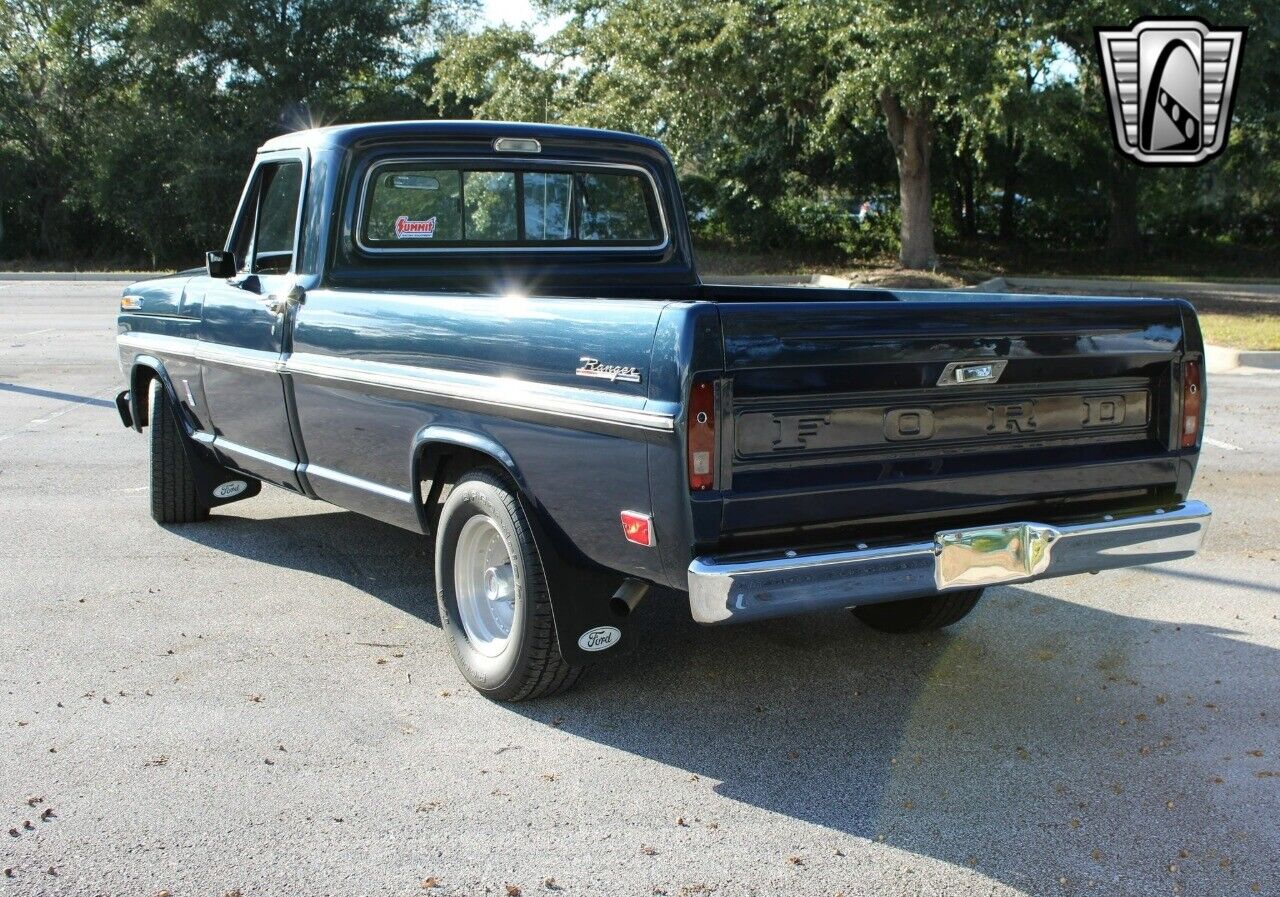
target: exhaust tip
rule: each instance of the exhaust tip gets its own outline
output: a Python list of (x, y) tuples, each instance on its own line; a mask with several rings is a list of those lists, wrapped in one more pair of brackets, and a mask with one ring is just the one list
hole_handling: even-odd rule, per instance
[(609, 604), (611, 612), (618, 617), (627, 617), (647, 594), (650, 585), (638, 580), (627, 578), (611, 598)]

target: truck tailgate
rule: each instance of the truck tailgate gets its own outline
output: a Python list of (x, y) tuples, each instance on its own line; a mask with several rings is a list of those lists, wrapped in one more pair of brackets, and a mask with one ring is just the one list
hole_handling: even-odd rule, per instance
[[(1100, 507), (1153, 506), (1189, 484), (1192, 461), (1180, 456), (1171, 429), (1177, 364), (1187, 349), (1183, 320), (1195, 318), (1179, 301), (1045, 297), (968, 297), (922, 294), (930, 298), (863, 301), (720, 302), (727, 385), (721, 455), (722, 533), (725, 543), (774, 544), (780, 532), (793, 544), (829, 541), (849, 535), (925, 532), (987, 519), (1007, 519), (1023, 506), (1037, 508), (1037, 520), (1056, 507), (1063, 518)], [(970, 369), (967, 383), (956, 378), (956, 367)]]

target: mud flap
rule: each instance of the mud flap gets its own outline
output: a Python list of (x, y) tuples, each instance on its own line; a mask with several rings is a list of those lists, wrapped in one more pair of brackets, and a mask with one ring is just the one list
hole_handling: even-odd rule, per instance
[(162, 379), (166, 399), (176, 408), (183, 436), (181, 442), (191, 464), (200, 502), (208, 508), (214, 508), (258, 495), (262, 487), (261, 480), (228, 468), (218, 462), (210, 449), (194, 438), (195, 429), (188, 418), (186, 409), (175, 401), (172, 393)]
[(213, 508), (255, 496), (261, 492), (262, 484), (260, 480), (225, 467), (214, 460), (209, 450), (187, 435), (183, 440), (183, 446), (191, 463), (200, 500), (206, 507)]
[(571, 665), (586, 665), (629, 653), (635, 646), (634, 614), (619, 614), (611, 606), (611, 599), (628, 577), (593, 563), (572, 547), (562, 533), (552, 530), (538, 513), (529, 513), (526, 505), (526, 514), (531, 524), (547, 583), (561, 654)]

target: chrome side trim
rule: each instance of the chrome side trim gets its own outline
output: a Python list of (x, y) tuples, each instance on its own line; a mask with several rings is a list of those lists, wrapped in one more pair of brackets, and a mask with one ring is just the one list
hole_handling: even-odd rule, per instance
[(299, 469), (300, 473), (316, 477), (383, 496), (400, 502), (413, 504), (414, 500), (413, 493), (398, 490), (375, 482), (363, 479), (331, 469), (309, 463), (302, 465)]
[(221, 436), (216, 436), (210, 443), (213, 447), (228, 454), (247, 457), (292, 473), (296, 471), (298, 466), (297, 462), (253, 449), (228, 440)]
[(155, 352), (199, 361), (198, 353), (200, 341), (189, 338), (147, 333), (135, 333), (131, 332), (117, 335), (117, 347), (136, 350), (142, 352)]
[(283, 367), (286, 373), (315, 377), (332, 381), (359, 383), (443, 399), (451, 399), (488, 407), (505, 408), (597, 423), (604, 423), (657, 431), (673, 431), (675, 418), (670, 414), (608, 405), (588, 398), (588, 391), (579, 399), (520, 379), (456, 372), (405, 365), (345, 359), (302, 353), (291, 355)]
[(273, 353), (212, 344), (200, 340), (156, 334), (128, 333), (117, 336), (119, 347), (259, 370), (314, 377), (333, 382), (355, 383), (492, 408), (503, 408), (566, 419), (662, 432), (674, 432), (674, 414), (612, 405), (593, 399), (599, 392), (577, 389), (567, 391), (510, 377), (500, 377), (397, 364), (356, 360), (297, 352), (283, 361)]
[(204, 363), (218, 364), (272, 373), (278, 373), (281, 368), (280, 353), (226, 346), (199, 341), (199, 347), (197, 351), (199, 360)]
[(222, 450), (232, 455), (242, 455), (282, 469), (320, 478), (384, 496), (400, 502), (413, 504), (414, 500), (413, 494), (360, 478), (339, 471), (308, 463), (299, 465), (294, 462), (252, 449), (203, 430), (192, 431), (192, 438), (202, 444)]
[(204, 363), (213, 363), (267, 372), (278, 372), (282, 366), (279, 353), (220, 345), (190, 338), (148, 333), (129, 333), (117, 335), (118, 347), (176, 356)]
[[(714, 624), (752, 620), (896, 600), (937, 593), (935, 541), (871, 548), (865, 547), (803, 555), (794, 552), (738, 558), (698, 557), (690, 564), (688, 575), (691, 613), (699, 623)], [(1001, 577), (1001, 581), (1021, 582), (1181, 559), (1194, 555), (1201, 546), (1211, 518), (1210, 508), (1197, 500), (1167, 510), (1117, 519), (1109, 516), (1082, 524), (1051, 526), (1035, 523), (1012, 524), (1053, 530), (1057, 534), (1048, 563), (1025, 576)], [(950, 588), (972, 587), (972, 583), (960, 582)]]

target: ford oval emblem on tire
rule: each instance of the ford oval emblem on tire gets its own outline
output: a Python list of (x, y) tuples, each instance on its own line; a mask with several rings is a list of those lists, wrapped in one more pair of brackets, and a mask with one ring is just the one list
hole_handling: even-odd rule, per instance
[(617, 644), (622, 634), (618, 628), (610, 626), (600, 626), (587, 631), (580, 636), (578, 644), (582, 650), (592, 652), (605, 650)]
[(245, 491), (248, 486), (247, 481), (239, 480), (225, 482), (214, 488), (212, 493), (215, 498), (220, 499), (224, 499), (233, 497)]

